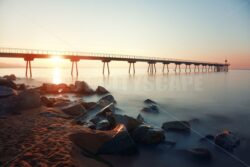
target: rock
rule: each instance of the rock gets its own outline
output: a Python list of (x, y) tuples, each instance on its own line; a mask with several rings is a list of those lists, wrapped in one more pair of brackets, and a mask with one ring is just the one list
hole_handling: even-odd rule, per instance
[(47, 107), (52, 107), (53, 106), (53, 102), (46, 97), (44, 96), (42, 96), (41, 99), (42, 106), (43, 105)]
[(9, 87), (13, 89), (16, 89), (17, 87), (17, 86), (13, 81), (5, 79), (6, 78), (0, 78), (0, 86), (4, 86)]
[(39, 107), (41, 106), (40, 93), (35, 90), (31, 89), (27, 90), (25, 90), (20, 93), (17, 97), (18, 105), (18, 109), (23, 110), (33, 108)]
[(113, 96), (109, 94), (110, 95), (107, 95), (101, 98), (98, 102), (98, 103), (101, 108), (105, 107), (109, 105), (109, 107), (114, 113), (115, 109), (115, 106), (116, 102)]
[(206, 136), (200, 139), (200, 141), (213, 141), (214, 140), (214, 136), (212, 135), (206, 135)]
[(4, 86), (0, 86), (0, 98), (3, 98), (14, 95), (17, 95), (17, 92), (11, 88), (9, 87)]
[(103, 97), (99, 100), (100, 103), (103, 102), (116, 103), (115, 98), (110, 94), (108, 95), (107, 95)]
[(91, 88), (89, 86), (86, 82), (82, 81), (76, 81), (75, 84), (75, 90), (73, 90), (77, 93), (86, 94), (86, 95), (90, 95), (94, 94), (94, 90)]
[(84, 102), (80, 103), (85, 107), (85, 109), (89, 110), (89, 109), (93, 108), (98, 104), (95, 102)]
[(16, 76), (13, 74), (9, 75), (6, 75), (2, 77), (6, 79), (8, 80), (15, 81), (16, 80)]
[(190, 132), (190, 127), (192, 126), (188, 123), (190, 122), (184, 121), (170, 121), (172, 122), (167, 122), (163, 123), (162, 128), (163, 129), (167, 131), (173, 131), (186, 132)]
[(214, 140), (215, 144), (216, 144), (227, 150), (232, 151), (233, 151), (233, 149), (240, 145), (240, 138), (236, 136), (237, 135), (229, 131), (226, 130), (222, 132), (217, 135), (216, 135)]
[(141, 114), (138, 114), (137, 119), (138, 121), (143, 122), (144, 122), (144, 119)]
[(103, 131), (87, 129), (83, 129), (79, 132), (72, 134), (69, 136), (72, 141), (80, 148), (93, 154), (132, 154), (137, 152), (137, 149), (135, 144), (126, 129), (123, 125), (117, 125), (114, 129), (107, 131)]
[(195, 148), (187, 150), (187, 153), (191, 154), (189, 155), (196, 159), (201, 160), (208, 160), (212, 159), (212, 155), (210, 151), (208, 149), (202, 148)]
[(69, 115), (72, 116), (76, 117), (82, 115), (86, 114), (87, 112), (86, 110), (81, 104), (77, 103), (75, 104), (71, 104), (67, 106), (61, 108), (61, 109), (64, 113)]
[(88, 122), (84, 122), (82, 125), (83, 127), (92, 129), (96, 129), (96, 125), (92, 122), (90, 121)]
[(143, 101), (145, 102), (143, 103), (148, 104), (158, 104), (156, 102), (150, 99), (147, 99)]
[(159, 110), (157, 106), (156, 105), (152, 105), (148, 107), (144, 107), (141, 111), (143, 112), (150, 113), (159, 113)]
[(49, 98), (49, 100), (53, 102), (53, 107), (57, 107), (61, 108), (67, 106), (71, 104), (70, 100), (63, 98), (59, 97), (61, 98)]
[(110, 128), (110, 124), (108, 120), (106, 119), (104, 119), (100, 121), (96, 124), (96, 129), (99, 130), (109, 130)]
[(108, 119), (111, 120), (109, 121), (114, 123), (110, 123), (115, 125), (122, 124), (123, 124), (129, 132), (133, 131), (135, 129), (140, 125), (142, 124), (142, 122), (132, 117), (125, 115), (113, 114), (109, 116), (108, 115)]
[(45, 92), (46, 93), (56, 94), (59, 93), (69, 93), (70, 91), (69, 85), (68, 87), (67, 85), (62, 83), (63, 84), (58, 84), (44, 83), (41, 88), (41, 90)]
[(163, 142), (165, 139), (165, 135), (163, 130), (156, 128), (154, 128), (150, 126), (143, 124), (139, 126), (132, 132), (132, 138), (133, 138), (135, 142), (146, 144), (157, 144)]
[(17, 90), (26, 90), (27, 89), (25, 84), (18, 84), (17, 86)]
[(103, 87), (102, 86), (98, 86), (95, 92), (99, 95), (101, 95), (109, 93), (110, 92)]

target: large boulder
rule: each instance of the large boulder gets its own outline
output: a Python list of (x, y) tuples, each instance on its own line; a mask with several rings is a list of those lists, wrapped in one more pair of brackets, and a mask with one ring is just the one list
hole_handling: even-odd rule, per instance
[(53, 94), (62, 93), (69, 93), (70, 91), (70, 89), (68, 85), (61, 83), (63, 84), (56, 84), (48, 83), (44, 83), (41, 88), (41, 90), (45, 93)]
[(148, 99), (144, 100), (144, 103), (147, 104), (152, 104), (150, 105), (154, 104), (158, 104), (156, 102), (150, 99)]
[(167, 131), (171, 131), (184, 132), (190, 132), (190, 128), (191, 126), (189, 122), (185, 121), (170, 121), (172, 122), (167, 122), (163, 123), (162, 128), (163, 129)]
[(116, 101), (114, 97), (110, 94), (108, 95), (107, 95), (103, 97), (98, 101), (98, 105), (101, 107), (104, 107), (109, 106), (109, 108), (113, 111), (115, 111), (115, 107)]
[(88, 110), (93, 108), (98, 104), (95, 102), (81, 102), (82, 105)]
[(86, 110), (81, 104), (77, 103), (72, 103), (74, 104), (71, 104), (67, 106), (62, 107), (61, 109), (65, 114), (75, 117), (79, 116), (84, 115), (88, 112)]
[(97, 93), (95, 94), (102, 95), (109, 93), (109, 91), (105, 88), (101, 86), (98, 86), (95, 92)]
[(42, 106), (43, 105), (47, 107), (52, 107), (54, 103), (53, 102), (53, 101), (44, 96), (42, 96), (41, 99)]
[(232, 132), (225, 130), (227, 131), (224, 131), (215, 136), (214, 143), (227, 150), (232, 151), (233, 151), (233, 149), (240, 145), (240, 139), (237, 135)]
[(91, 88), (90, 87), (85, 81), (76, 81), (75, 84), (75, 90), (73, 90), (77, 93), (88, 95), (90, 95), (94, 94), (94, 90)]
[(0, 101), (0, 114), (13, 113), (19, 113), (20, 110), (24, 110), (33, 108), (40, 107), (41, 105), (40, 96), (39, 92), (38, 92), (35, 90), (29, 89), (31, 90), (26, 90), (19, 93), (20, 94), (10, 96), (5, 98), (1, 98)]
[(89, 152), (93, 154), (132, 154), (137, 152), (137, 149), (135, 144), (126, 129), (124, 125), (117, 125), (114, 129), (107, 131), (92, 130), (87, 128), (80, 131), (69, 136), (72, 141), (79, 147), (85, 151)]
[(18, 93), (16, 91), (9, 87), (4, 86), (0, 86), (0, 98), (4, 98), (10, 96), (15, 95)]
[(143, 124), (139, 126), (132, 132), (132, 138), (133, 138), (135, 142), (146, 144), (157, 144), (163, 142), (165, 140), (165, 136), (164, 131), (158, 128), (156, 128)]
[(155, 105), (151, 105), (148, 107), (144, 107), (141, 111), (146, 113), (150, 113), (154, 114), (159, 113), (159, 110), (157, 106)]
[(16, 89), (17, 87), (17, 86), (13, 81), (5, 79), (6, 78), (0, 78), (0, 86), (4, 86), (9, 87), (13, 89)]
[(16, 76), (13, 74), (9, 74), (11, 75), (6, 75), (2, 77), (6, 79), (8, 80), (15, 81), (16, 80)]
[(31, 89), (27, 90), (25, 90), (20, 93), (18, 94), (20, 95), (18, 95), (16, 100), (18, 101), (18, 107), (21, 111), (22, 110), (33, 108), (39, 107), (41, 106), (40, 93), (38, 91)]
[(129, 132), (133, 131), (135, 129), (140, 125), (142, 124), (142, 121), (136, 119), (132, 117), (125, 115), (114, 114), (110, 114), (108, 117), (108, 120), (109, 118), (110, 122), (114, 122), (112, 123), (116, 125), (121, 124), (123, 124)]

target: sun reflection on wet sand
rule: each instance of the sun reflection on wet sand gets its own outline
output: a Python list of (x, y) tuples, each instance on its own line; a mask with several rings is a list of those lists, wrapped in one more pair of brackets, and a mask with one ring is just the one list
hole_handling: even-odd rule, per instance
[(62, 82), (61, 73), (61, 68), (57, 67), (53, 68), (53, 76), (52, 81), (54, 84), (58, 84)]

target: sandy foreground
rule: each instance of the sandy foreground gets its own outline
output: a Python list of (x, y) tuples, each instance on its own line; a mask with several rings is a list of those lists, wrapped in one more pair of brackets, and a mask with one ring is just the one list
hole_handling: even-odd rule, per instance
[[(68, 136), (73, 132), (81, 129), (82, 127), (78, 125), (72, 124), (72, 119), (60, 111), (52, 108), (42, 107), (23, 111), (22, 110), (21, 114), (9, 115), (6, 117), (1, 117), (0, 120), (0, 166), (21, 167), (28, 167), (32, 166), (43, 167), (49, 166), (58, 167), (68, 166), (71, 167), (78, 166), (76, 167), (97, 166), (107, 166), (107, 165), (94, 159), (83, 156), (80, 151), (70, 140)], [(62, 117), (49, 117), (45, 115), (49, 112), (60, 114)]]

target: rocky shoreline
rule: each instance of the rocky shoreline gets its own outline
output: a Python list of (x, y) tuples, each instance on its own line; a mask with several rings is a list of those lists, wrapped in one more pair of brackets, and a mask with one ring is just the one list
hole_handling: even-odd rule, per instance
[[(213, 157), (212, 153), (205, 147), (198, 147), (187, 149), (174, 149), (175, 141), (169, 141), (167, 135), (169, 131), (177, 133), (190, 133), (192, 130), (192, 122), (184, 120), (177, 120), (169, 122), (164, 122), (161, 127), (155, 127), (144, 121), (143, 116), (139, 113), (136, 118), (126, 115), (118, 114), (116, 104), (118, 103), (108, 90), (99, 85), (94, 91), (85, 81), (76, 81), (74, 85), (45, 83), (41, 86), (36, 88), (30, 88), (24, 84), (16, 84), (14, 80), (18, 79), (14, 75), (10, 75), (0, 78), (0, 121), (1, 125), (0, 138), (0, 166), (106, 166), (112, 166), (112, 162), (109, 162), (102, 158), (102, 155), (121, 155), (132, 156), (140, 152), (140, 145), (148, 145), (152, 146), (161, 145), (168, 145), (182, 156), (190, 157), (202, 161), (210, 161)], [(240, 140), (238, 136), (232, 132), (228, 131), (224, 131), (215, 135), (209, 134), (200, 139), (201, 143), (208, 142), (212, 143), (217, 147), (224, 149), (228, 151), (232, 151), (240, 144)], [(86, 102), (80, 99), (73, 101), (66, 96), (58, 98), (47, 96), (53, 94), (73, 94), (79, 97), (95, 95), (100, 96), (100, 100), (93, 102)], [(157, 102), (147, 98), (144, 102), (145, 106), (140, 112), (151, 114), (158, 114), (160, 112)]]

